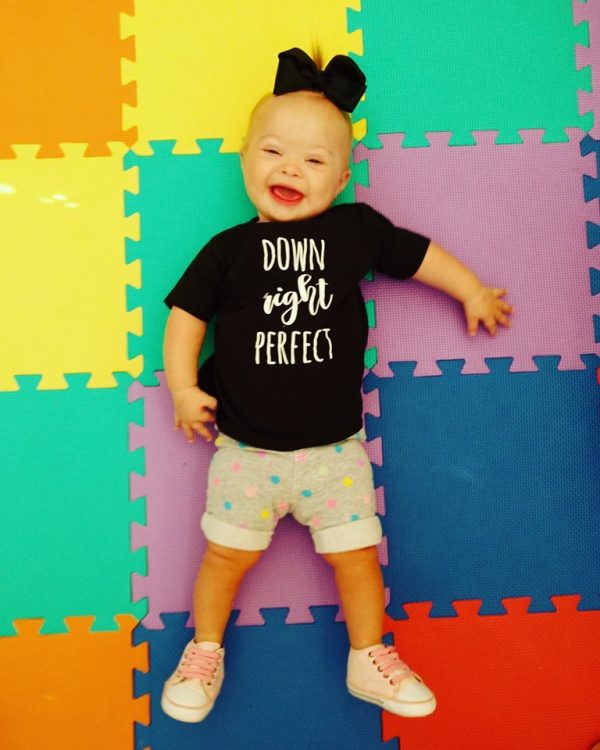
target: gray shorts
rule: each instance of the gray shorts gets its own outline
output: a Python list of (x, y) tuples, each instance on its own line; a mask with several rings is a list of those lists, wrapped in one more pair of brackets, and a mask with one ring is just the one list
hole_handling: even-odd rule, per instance
[(364, 437), (362, 432), (339, 443), (292, 451), (263, 450), (239, 442), (221, 433), (216, 441), (217, 451), (214, 455), (209, 469), (206, 511), (202, 518), (202, 528), (208, 540), (220, 545), (243, 550), (263, 550), (268, 547), (279, 519), (290, 513), (301, 524), (309, 527), (316, 551), (320, 553), (342, 552), (377, 545), (382, 539), (381, 523), (375, 512), (375, 497), (371, 465), (361, 442)]

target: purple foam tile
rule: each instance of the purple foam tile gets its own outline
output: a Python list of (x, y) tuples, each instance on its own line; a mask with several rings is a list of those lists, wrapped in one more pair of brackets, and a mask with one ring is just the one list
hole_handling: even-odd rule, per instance
[[(180, 432), (173, 431), (172, 408), (163, 373), (158, 373), (159, 387), (143, 387), (144, 411), (144, 428), (137, 428), (132, 434), (131, 443), (145, 447), (145, 477), (132, 477), (132, 491), (134, 499), (142, 495), (146, 497), (146, 526), (132, 525), (132, 547), (147, 547), (148, 576), (133, 576), (134, 599), (148, 597), (148, 613), (143, 622), (145, 627), (155, 629), (164, 627), (159, 614), (192, 610), (192, 593), (197, 570), (206, 545), (200, 527), (200, 519), (204, 509), (208, 466), (214, 450), (213, 446), (202, 441), (189, 445)], [(240, 610), (237, 625), (255, 625), (264, 623), (260, 608), (290, 607), (287, 623), (314, 622), (309, 607), (320, 605), (340, 605), (332, 570), (314, 550), (308, 530), (288, 517), (280, 522), (271, 545), (260, 562), (248, 575), (233, 607)]]
[(425, 233), (473, 268), (486, 284), (509, 289), (508, 300), (516, 307), (512, 327), (491, 338), (482, 328), (475, 338), (468, 338), (461, 306), (441, 293), (412, 281), (401, 283), (376, 274), (375, 281), (362, 282), (365, 297), (376, 302), (376, 328), (370, 330), (369, 346), (377, 346), (378, 361), (373, 371), (380, 376), (390, 376), (389, 361), (416, 361), (415, 375), (440, 375), (436, 360), (465, 359), (464, 373), (489, 372), (484, 358), (513, 357), (511, 371), (537, 370), (533, 356), (561, 355), (560, 369), (585, 369), (580, 355), (596, 351), (592, 315), (599, 312), (598, 303), (590, 294), (589, 267), (598, 263), (595, 255), (586, 248), (585, 221), (597, 218), (597, 209), (583, 200), (582, 175), (596, 168), (579, 152), (578, 131), (570, 132), (570, 142), (541, 144), (541, 131), (522, 132), (523, 145), (495, 145), (495, 132), (475, 133), (477, 146), (447, 146), (449, 134), (428, 134), (430, 148), (402, 148), (403, 134), (381, 135), (383, 149), (370, 151), (358, 146), (356, 158), (369, 160), (370, 188), (356, 187), (357, 200), (369, 203), (399, 225)]

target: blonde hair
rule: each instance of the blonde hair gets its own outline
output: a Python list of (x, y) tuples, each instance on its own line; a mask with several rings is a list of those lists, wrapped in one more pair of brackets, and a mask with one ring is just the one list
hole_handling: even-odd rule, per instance
[[(246, 144), (247, 136), (250, 131), (253, 120), (257, 113), (265, 102), (268, 101), (276, 95), (270, 92), (260, 97), (249, 114), (246, 134), (243, 138), (241, 150), (243, 152)], [(324, 55), (322, 47), (317, 41), (312, 42), (311, 57), (318, 70), (322, 71), (324, 67)], [(352, 120), (350, 114), (336, 107), (338, 111), (344, 119), (348, 128), (350, 136), (350, 141), (352, 144), (353, 132)], [(311, 92), (307, 90), (308, 93), (314, 93), (315, 96), (319, 96), (326, 98), (323, 94), (317, 91)]]

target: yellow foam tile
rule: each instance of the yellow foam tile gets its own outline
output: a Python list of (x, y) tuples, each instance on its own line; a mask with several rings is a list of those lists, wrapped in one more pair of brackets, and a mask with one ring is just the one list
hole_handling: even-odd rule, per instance
[(122, 15), (122, 37), (135, 36), (136, 62), (123, 59), (123, 82), (137, 81), (138, 107), (125, 107), (125, 127), (138, 127), (138, 143), (133, 146), (137, 153), (151, 153), (150, 140), (176, 140), (175, 153), (197, 153), (197, 138), (223, 138), (222, 151), (236, 151), (240, 148), (250, 111), (260, 97), (272, 90), (277, 64), (277, 52), (293, 47), (300, 47), (310, 52), (313, 42), (319, 42), (327, 60), (335, 54), (362, 53), (362, 37), (360, 32), (347, 33), (346, 8), (360, 9), (360, 0), (305, 0), (300, 4), (295, 0), (260, 0), (256, 3), (234, 0), (224, 3), (220, 0), (177, 0), (167, 3), (160, 0), (137, 0), (135, 17)]
[(126, 285), (140, 286), (139, 261), (127, 265), (125, 257), (125, 237), (137, 238), (137, 217), (123, 218), (124, 190), (133, 188), (137, 176), (123, 171), (122, 158), (126, 148), (124, 144), (110, 144), (111, 157), (84, 158), (85, 144), (60, 144), (65, 158), (39, 159), (37, 146), (13, 146), (18, 158), (0, 162), (0, 215), (2, 258), (0, 324), (0, 389), (12, 390), (16, 374), (42, 374), (40, 388), (66, 388), (63, 373), (91, 373), (90, 387), (108, 387), (116, 385), (112, 372), (127, 372), (135, 377), (142, 371), (140, 359), (130, 360), (127, 353), (127, 333), (141, 334), (141, 310), (127, 311)]

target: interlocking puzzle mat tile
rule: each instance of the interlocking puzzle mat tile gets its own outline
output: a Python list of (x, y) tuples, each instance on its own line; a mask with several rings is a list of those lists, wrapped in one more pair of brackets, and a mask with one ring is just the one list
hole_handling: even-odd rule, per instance
[(136, 63), (124, 60), (124, 80), (137, 80), (138, 101), (136, 110), (125, 109), (126, 125), (138, 127), (139, 142), (133, 148), (142, 154), (151, 140), (176, 139), (178, 153), (193, 153), (197, 151), (196, 138), (224, 138), (223, 150), (235, 151), (240, 148), (250, 112), (258, 99), (273, 88), (278, 52), (297, 45), (308, 50), (315, 39), (319, 40), (327, 57), (351, 51), (362, 54), (360, 33), (348, 34), (346, 27), (346, 10), (348, 6), (359, 7), (359, 0), (304, 0), (301, 13), (296, 3), (278, 0), (262, 0), (258, 13), (255, 5), (237, 1), (225, 9), (221, 0), (206, 0), (200, 4), (193, 0), (182, 0), (167, 4), (150, 0), (137, 0), (135, 18), (124, 17), (124, 33), (136, 35)]
[[(587, 22), (588, 26), (588, 36), (589, 46), (576, 46), (577, 68), (582, 69), (588, 66), (591, 71), (591, 92), (580, 92), (579, 99), (579, 107), (580, 115), (590, 111), (596, 113), (600, 112), (600, 6), (593, 0), (583, 0), (573, 3), (574, 20), (576, 24)], [(596, 114), (593, 128), (588, 132), (596, 138), (600, 137), (600, 120)]]
[[(596, 140), (589, 136), (585, 136), (581, 142), (580, 146), (581, 154), (589, 157), (587, 164), (589, 172), (593, 172), (596, 174), (584, 174), (583, 179), (584, 197), (586, 201), (590, 202), (594, 201), (600, 197), (600, 141)], [(593, 220), (586, 222), (586, 235), (588, 248), (595, 249), (600, 243), (600, 225)], [(593, 213), (593, 219), (598, 219), (600, 212), (600, 203), (595, 202), (590, 205), (596, 210)], [(596, 269), (591, 269), (592, 294), (598, 293), (594, 285), (594, 278), (597, 274)], [(591, 158), (595, 158), (595, 164), (592, 169)]]
[(61, 391), (34, 391), (37, 378), (19, 378), (22, 390), (0, 394), (0, 406), (4, 428), (0, 435), (2, 470), (0, 478), (0, 501), (3, 533), (0, 548), (0, 634), (13, 634), (12, 619), (28, 617), (45, 617), (43, 633), (65, 632), (64, 616), (96, 615), (94, 630), (115, 629), (114, 615), (118, 613), (146, 614), (143, 605), (131, 604), (130, 575), (132, 571), (144, 573), (144, 552), (132, 555), (130, 549), (130, 522), (143, 516), (143, 503), (132, 507), (128, 491), (128, 472), (140, 469), (141, 456), (129, 453), (127, 444), (128, 424), (138, 417), (136, 407), (127, 405), (127, 391), (131, 378), (121, 378), (119, 387), (112, 389), (87, 389), (84, 376), (68, 376), (69, 388)]
[[(192, 604), (192, 593), (199, 564), (205, 548), (205, 539), (200, 527), (200, 519), (204, 510), (208, 465), (215, 448), (201, 440), (189, 445), (182, 433), (173, 431), (171, 398), (164, 382), (164, 373), (158, 373), (160, 387), (142, 387), (138, 382), (131, 387), (130, 398), (144, 400), (144, 427), (133, 425), (131, 431), (131, 448), (145, 448), (145, 477), (134, 475), (132, 479), (132, 498), (146, 496), (147, 526), (132, 526), (132, 548), (147, 547), (148, 577), (134, 577), (133, 584), (134, 599), (148, 597), (148, 614), (143, 624), (150, 629), (162, 627), (160, 613), (167, 612), (190, 611)], [(237, 625), (262, 624), (261, 607), (285, 607), (289, 608), (288, 623), (312, 622), (309, 605), (338, 605), (339, 601), (331, 568), (316, 554), (308, 531), (289, 517), (280, 522), (272, 543), (260, 563), (248, 575), (233, 607), (240, 610)], [(386, 561), (384, 544), (382, 546), (382, 562)]]
[(130, 360), (127, 353), (128, 333), (141, 333), (141, 310), (126, 311), (125, 285), (139, 285), (139, 263), (126, 264), (124, 237), (136, 234), (135, 218), (123, 218), (123, 192), (136, 184), (136, 171), (123, 172), (122, 160), (125, 145), (111, 144), (113, 154), (109, 157), (84, 158), (82, 144), (63, 145), (64, 159), (36, 159), (37, 146), (14, 146), (19, 158), (0, 161), (0, 223), (2, 227), (3, 265), (0, 285), (3, 302), (0, 318), (0, 347), (3, 353), (0, 365), (0, 390), (16, 388), (14, 376), (18, 374), (43, 374), (40, 388), (65, 388), (64, 372), (83, 372), (93, 374), (88, 387), (108, 387), (116, 385), (112, 372), (121, 371), (136, 376), (141, 368), (140, 360)]
[(146, 644), (132, 647), (131, 636), (135, 621), (132, 616), (120, 615), (116, 618), (121, 629), (108, 633), (90, 632), (93, 617), (67, 617), (68, 634), (40, 635), (41, 620), (16, 620), (17, 637), (0, 638), (0, 660), (5, 678), (0, 694), (0, 745), (8, 750), (30, 750), (35, 747), (57, 750), (76, 748), (83, 750), (123, 750), (133, 747), (134, 731), (133, 722), (149, 723), (149, 703), (146, 697), (134, 699), (132, 693), (133, 669), (146, 671), (148, 667), (148, 648)]
[(427, 131), (452, 131), (454, 144), (472, 143), (472, 130), (497, 130), (502, 142), (519, 142), (518, 129), (532, 128), (545, 130), (545, 141), (566, 141), (565, 128), (591, 129), (593, 122), (593, 113), (578, 114), (578, 92), (591, 90), (590, 69), (576, 70), (575, 44), (587, 46), (587, 24), (574, 26), (572, 6), (564, 0), (532, 0), (525, 5), (519, 0), (508, 0), (502, 3), (481, 3), (475, 0), (456, 3), (445, 0), (431, 0), (426, 6), (417, 0), (397, 4), (363, 0), (361, 13), (349, 12), (349, 30), (361, 29), (363, 33), (364, 56), (355, 58), (365, 72), (368, 83), (367, 98), (356, 110), (356, 116), (367, 119), (366, 145), (378, 148), (377, 136), (383, 133), (405, 132), (411, 145), (427, 146)]
[(600, 658), (597, 646), (600, 635), (600, 611), (577, 611), (578, 596), (552, 597), (556, 612), (527, 614), (529, 599), (506, 599), (506, 615), (479, 616), (479, 601), (454, 602), (457, 617), (428, 618), (430, 603), (404, 605), (409, 619), (398, 621), (386, 620), (400, 651), (436, 692), (438, 707), (434, 714), (418, 721), (411, 721), (383, 713), (383, 739), (399, 737), (401, 750), (482, 750), (547, 750), (588, 750), (600, 736), (600, 712), (597, 705), (600, 688)]
[[(139, 169), (139, 195), (126, 194), (126, 208), (128, 213), (138, 212), (140, 221), (140, 241), (128, 243), (128, 260), (141, 259), (143, 282), (142, 289), (129, 289), (130, 306), (143, 306), (144, 332), (142, 339), (132, 338), (130, 352), (143, 354), (144, 370), (141, 379), (146, 385), (155, 384), (154, 371), (162, 368), (162, 340), (168, 310), (162, 301), (190, 262), (212, 236), (228, 228), (251, 219), (257, 213), (245, 195), (238, 154), (219, 153), (220, 140), (197, 141), (202, 153), (191, 155), (173, 155), (174, 141), (152, 142), (153, 155), (138, 156), (132, 152), (127, 153), (125, 165)], [(354, 186), (364, 170), (358, 165), (355, 177), (339, 199), (350, 201), (354, 198)], [(208, 339), (203, 350), (203, 358), (213, 343)]]
[(560, 368), (581, 369), (580, 354), (596, 351), (592, 317), (600, 308), (590, 293), (589, 266), (598, 260), (586, 249), (585, 219), (598, 216), (598, 208), (582, 201), (582, 175), (593, 168), (593, 156), (582, 158), (579, 143), (540, 144), (539, 134), (527, 133), (523, 145), (494, 145), (494, 133), (480, 133), (475, 147), (447, 147), (448, 134), (432, 134), (430, 149), (402, 149), (403, 135), (382, 136), (383, 149), (367, 151), (358, 146), (355, 156), (368, 158), (371, 188), (357, 187), (357, 199), (370, 203), (396, 222), (432, 237), (471, 267), (489, 285), (509, 288), (508, 300), (516, 307), (511, 330), (501, 329), (495, 339), (482, 332), (475, 339), (467, 337), (462, 307), (443, 294), (412, 281), (403, 285), (381, 276), (365, 286), (365, 295), (375, 298), (377, 325), (370, 333), (370, 345), (378, 347), (377, 374), (389, 374), (388, 361), (417, 360), (416, 374), (439, 374), (435, 359), (466, 359), (465, 372), (486, 372), (485, 357), (513, 356), (512, 370), (534, 370), (533, 355), (561, 355)]
[(0, 157), (10, 156), (11, 144), (20, 143), (42, 144), (42, 154), (46, 156), (61, 156), (59, 142), (89, 143), (86, 155), (110, 154), (106, 142), (115, 141), (134, 142), (135, 131), (124, 132), (122, 126), (123, 103), (135, 104), (135, 85), (121, 86), (121, 57), (134, 59), (133, 39), (120, 40), (119, 13), (133, 13), (133, 0), (107, 0), (102, 3), (84, 3), (74, 0), (51, 3), (40, 0), (13, 1), (3, 3), (0, 40), (5, 62), (0, 72)]
[(149, 642), (151, 670), (148, 675), (136, 675), (136, 695), (149, 692), (151, 697), (151, 723), (148, 728), (137, 727), (136, 737), (137, 747), (164, 750), (206, 747), (212, 750), (247, 750), (260, 747), (266, 750), (280, 750), (291, 745), (296, 750), (346, 750), (353, 747), (362, 750), (390, 747), (381, 743), (381, 713), (376, 706), (358, 701), (346, 692), (345, 675), (348, 642), (344, 624), (334, 621), (335, 608), (314, 608), (315, 624), (285, 625), (285, 610), (264, 610), (265, 625), (228, 629), (225, 638), (227, 675), (220, 696), (211, 713), (201, 724), (187, 725), (167, 717), (160, 709), (160, 697), (163, 684), (175, 667), (185, 644), (193, 637), (193, 631), (184, 627), (186, 615), (164, 615), (165, 630), (145, 630), (141, 625), (134, 632), (134, 643)]
[(370, 374), (365, 388), (378, 387), (382, 417), (366, 417), (369, 435), (383, 437), (383, 468), (375, 468), (376, 481), (386, 488), (386, 515), (382, 522), (388, 539), (389, 563), (383, 574), (391, 592), (391, 615), (397, 618), (401, 601), (431, 600), (441, 614), (454, 598), (481, 598), (488, 611), (494, 611), (501, 596), (533, 596), (534, 605), (542, 608), (550, 595), (580, 593), (594, 606), (598, 606), (600, 512), (597, 501), (600, 492), (599, 435), (593, 416), (598, 414), (600, 391), (596, 378), (599, 357), (589, 355), (585, 371), (558, 371), (556, 358), (537, 358), (539, 373), (509, 373), (509, 360), (487, 360), (492, 372), (486, 375), (460, 375), (461, 361), (440, 362), (443, 377), (413, 377), (414, 363), (391, 364), (395, 377), (381, 380)]
[(251, 218), (255, 212), (245, 195), (239, 162), (239, 155), (218, 153), (220, 141), (199, 142), (202, 152), (198, 155), (172, 155), (174, 141), (152, 142), (153, 155), (137, 156), (132, 152), (127, 153), (125, 165), (139, 171), (139, 195), (126, 193), (126, 213), (139, 212), (140, 241), (127, 243), (127, 256), (130, 261), (141, 260), (143, 284), (140, 290), (130, 288), (128, 298), (130, 307), (142, 306), (144, 337), (131, 339), (130, 351), (135, 354), (143, 353), (144, 369), (140, 380), (147, 384), (155, 384), (154, 371), (162, 368), (162, 342), (168, 309), (162, 301), (191, 261), (211, 237), (224, 229)]

